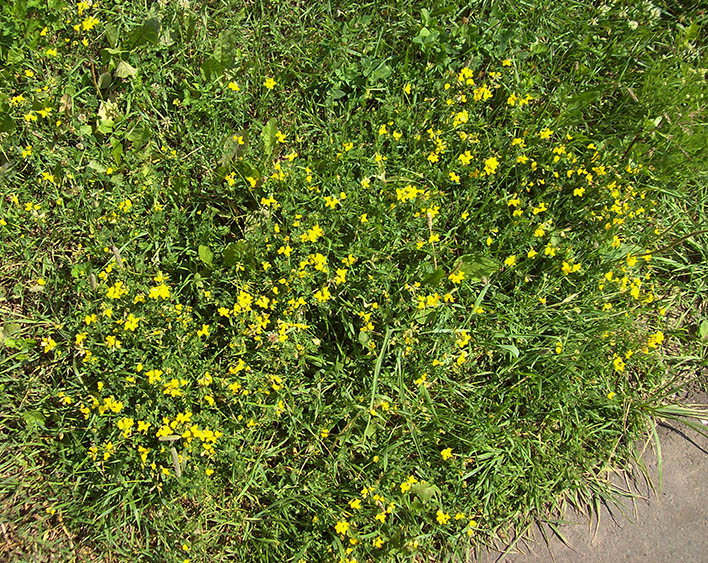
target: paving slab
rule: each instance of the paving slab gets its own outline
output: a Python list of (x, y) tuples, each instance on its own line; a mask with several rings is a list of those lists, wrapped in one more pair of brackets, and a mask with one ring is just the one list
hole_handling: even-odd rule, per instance
[[(567, 514), (560, 531), (569, 546), (547, 529), (548, 545), (543, 539), (543, 533), (539, 530), (534, 531), (535, 542), (517, 546), (516, 551), (505, 556), (497, 552), (486, 552), (473, 555), (470, 560), (485, 563), (497, 562), (502, 563), (604, 563), (627, 562), (668, 563), (708, 563), (708, 438), (679, 423), (662, 421), (657, 428), (662, 456), (663, 487), (658, 490), (658, 470), (657, 455), (653, 448), (647, 448), (643, 457), (654, 483), (654, 492), (645, 484), (636, 492), (642, 497), (625, 501), (620, 509), (613, 506), (602, 506), (599, 523), (579, 514)], [(702, 394), (700, 403), (706, 404), (706, 396)]]

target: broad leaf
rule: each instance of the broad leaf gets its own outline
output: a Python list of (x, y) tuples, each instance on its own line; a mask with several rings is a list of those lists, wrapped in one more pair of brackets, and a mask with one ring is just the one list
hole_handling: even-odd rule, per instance
[(411, 488), (412, 492), (424, 503), (428, 503), (435, 496), (440, 494), (440, 489), (435, 485), (425, 482), (418, 482), (420, 483), (413, 484)]
[(38, 427), (44, 427), (45, 423), (45, 418), (43, 414), (39, 411), (35, 410), (28, 410), (23, 413), (22, 416), (29, 429), (34, 429)]
[(424, 285), (433, 286), (437, 286), (444, 277), (446, 272), (441, 268), (437, 268), (430, 273), (424, 278), (423, 283)]
[(114, 76), (121, 78), (129, 78), (135, 76), (137, 73), (137, 69), (128, 63), (124, 61), (120, 61), (117, 66), (116, 70), (114, 72)]
[(223, 254), (223, 261), (225, 266), (232, 267), (237, 263), (246, 261), (251, 250), (250, 247), (246, 241), (236, 241), (228, 244)]
[(160, 23), (160, 19), (152, 18), (145, 21), (142, 25), (131, 32), (127, 42), (128, 48), (131, 50), (147, 44), (157, 45), (159, 41)]
[(463, 255), (460, 259), (460, 269), (465, 273), (465, 278), (471, 281), (481, 281), (490, 276), (498, 270), (500, 266), (498, 262), (490, 257), (486, 256), (481, 253)]
[(706, 340), (704, 339), (708, 339), (708, 320), (703, 320), (700, 325), (699, 330), (699, 334), (701, 339)]
[(198, 255), (201, 260), (206, 266), (211, 267), (213, 263), (214, 254), (207, 245), (199, 245), (198, 250)]
[(274, 143), (277, 130), (277, 124), (275, 119), (270, 119), (264, 127), (262, 131), (262, 138), (264, 145), (264, 150), (266, 157), (270, 157), (273, 151)]

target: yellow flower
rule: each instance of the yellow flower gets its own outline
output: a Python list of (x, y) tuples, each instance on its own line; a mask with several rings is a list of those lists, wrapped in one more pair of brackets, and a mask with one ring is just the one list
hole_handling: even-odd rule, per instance
[(494, 175), (498, 167), (499, 163), (496, 157), (492, 156), (484, 161), (485, 169), (485, 173), (488, 175)]
[(121, 341), (116, 337), (112, 335), (108, 335), (105, 339), (105, 343), (108, 348), (113, 349), (120, 349), (121, 347)]
[(442, 511), (443, 510), (438, 509), (436, 515), (436, 519), (439, 524), (444, 525), (450, 520), (451, 516), (447, 513)]
[(505, 259), (504, 263), (507, 267), (511, 267), (515, 266), (516, 262), (516, 257), (515, 255), (511, 255)]
[(124, 323), (124, 330), (129, 331), (133, 331), (137, 328), (138, 324), (141, 319), (136, 317), (131, 313), (130, 313)]
[(169, 299), (170, 295), (169, 287), (164, 284), (159, 285), (151, 288), (148, 296), (152, 299)]
[(463, 280), (465, 276), (464, 271), (460, 269), (456, 272), (451, 273), (448, 277), (454, 284), (460, 284), (462, 280)]
[(346, 282), (346, 279), (347, 269), (337, 268), (336, 273), (335, 282), (338, 286), (339, 285)]
[(486, 84), (474, 89), (473, 92), (473, 97), (474, 101), (478, 101), (482, 100), (485, 101), (492, 97), (492, 92)]
[(41, 344), (42, 345), (44, 349), (43, 348), (44, 353), (48, 353), (56, 348), (57, 344), (53, 339), (52, 337), (46, 337), (42, 339)]
[(664, 340), (664, 334), (662, 331), (658, 331), (658, 332), (650, 336), (647, 343), (647, 346), (654, 349), (658, 348), (662, 344)]
[(397, 188), (397, 200), (403, 202), (416, 199), (419, 194), (418, 188), (409, 184), (402, 188)]
[(571, 273), (575, 273), (579, 271), (581, 266), (579, 265), (581, 264), (574, 264), (564, 261), (563, 260), (562, 269), (562, 270), (565, 275), (569, 275)]
[(148, 377), (148, 382), (151, 384), (161, 381), (161, 376), (164, 372), (161, 370), (148, 370), (145, 375)]
[(346, 534), (350, 527), (350, 524), (345, 520), (341, 521), (338, 521), (336, 525), (335, 526), (335, 531), (339, 534), (343, 536)]
[(124, 287), (123, 281), (117, 281), (115, 284), (107, 289), (107, 297), (111, 299), (118, 299), (122, 296), (129, 292)]
[(267, 77), (264, 83), (264, 85), (267, 89), (271, 90), (275, 87), (276, 83), (276, 81), (271, 77)]
[(445, 461), (455, 456), (452, 452), (452, 448), (447, 448), (440, 451), (443, 458)]
[(84, 31), (89, 31), (93, 29), (99, 22), (99, 20), (93, 16), (90, 16), (83, 21), (82, 21), (81, 25)]
[(134, 419), (129, 417), (125, 417), (117, 422), (118, 429), (121, 430), (123, 437), (126, 438), (130, 437), (134, 423)]
[(358, 499), (349, 500), (349, 505), (352, 509), (359, 510), (361, 507), (361, 499), (356, 498)]
[(61, 403), (66, 406), (71, 405), (72, 401), (71, 397), (62, 392), (59, 392), (58, 397), (59, 398), (61, 399)]
[(625, 364), (621, 357), (620, 356), (616, 356), (613, 361), (614, 370), (620, 373), (624, 372), (625, 368)]
[(231, 81), (228, 85), (228, 88), (233, 91), (240, 91), (240, 89), (239, 85), (235, 82)]
[(328, 289), (327, 287), (323, 287), (314, 294), (315, 299), (320, 303), (325, 302), (331, 299), (331, 294)]
[(470, 164), (473, 158), (472, 153), (468, 150), (459, 155), (458, 158), (462, 165), (466, 166)]

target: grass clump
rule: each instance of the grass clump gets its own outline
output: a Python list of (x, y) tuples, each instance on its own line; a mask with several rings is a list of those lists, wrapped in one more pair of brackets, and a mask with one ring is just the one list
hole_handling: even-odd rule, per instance
[[(38, 467), (28, 492), (43, 500), (40, 522), (63, 526), (69, 541), (122, 558), (209, 559), (367, 561), (465, 553), (473, 544), (491, 542), (543, 515), (564, 497), (587, 503), (603, 466), (629, 456), (631, 438), (645, 430), (651, 401), (669, 380), (660, 350), (671, 337), (672, 284), (655, 264), (675, 226), (664, 213), (661, 169), (621, 116), (623, 97), (603, 117), (603, 85), (567, 101), (544, 77), (541, 65), (563, 52), (556, 70), (569, 73), (579, 46), (545, 42), (558, 20), (540, 19), (536, 40), (525, 50), (496, 28), (516, 13), (484, 9), (476, 21), (465, 11), (363, 6), (360, 13), (276, 6), (279, 17), (266, 17), (266, 6), (235, 12), (226, 2), (198, 8), (182, 2), (144, 9), (121, 4), (53, 1), (44, 12), (29, 1), (2, 8), (0, 114), (3, 168), (0, 178), (0, 242), (3, 252), (3, 381), (8, 445), (22, 444), (12, 467)], [(613, 34), (621, 7), (596, 10), (598, 33)], [(648, 40), (638, 23), (618, 31), (621, 45)], [(687, 34), (676, 60), (695, 65), (696, 52)], [(639, 71), (622, 48), (605, 56), (627, 62), (621, 77)], [(661, 29), (650, 9), (644, 25)], [(666, 158), (680, 158), (663, 144)]]

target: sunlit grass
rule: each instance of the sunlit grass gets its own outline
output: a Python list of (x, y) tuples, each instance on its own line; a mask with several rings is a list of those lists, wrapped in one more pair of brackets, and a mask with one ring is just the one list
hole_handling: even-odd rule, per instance
[[(699, 28), (662, 8), (577, 5), (560, 14), (543, 6), (428, 11), (415, 5), (335, 7), (168, 3), (147, 9), (122, 3), (51, 2), (47, 10), (22, 1), (0, 11), (0, 142), (0, 313), (0, 391), (7, 406), (3, 448), (11, 454), (2, 491), (13, 536), (9, 554), (81, 548), (123, 559), (298, 561), (404, 560), (466, 553), (474, 545), (496, 542), (567, 500), (581, 504), (602, 493), (605, 464), (624, 465), (652, 417), (686, 413), (662, 404), (674, 382), (673, 363), (698, 365), (703, 317), (705, 196), (695, 210), (680, 198), (701, 192), (704, 109)], [(31, 539), (47, 530), (46, 545)]]

